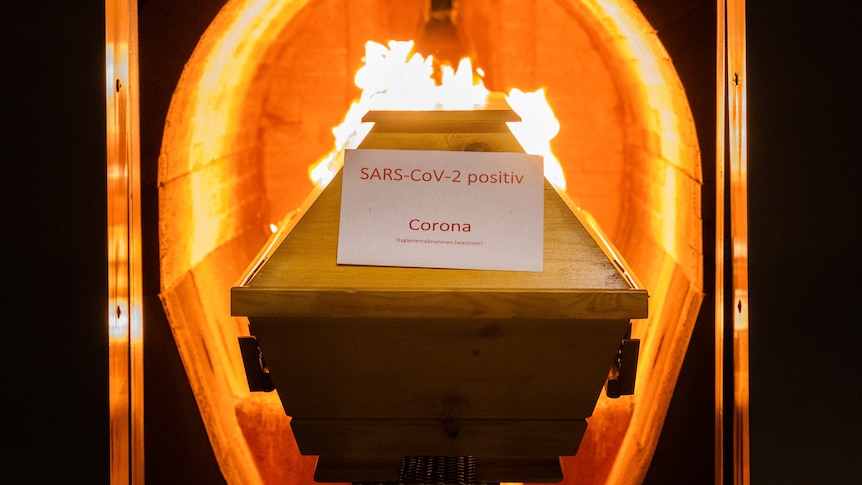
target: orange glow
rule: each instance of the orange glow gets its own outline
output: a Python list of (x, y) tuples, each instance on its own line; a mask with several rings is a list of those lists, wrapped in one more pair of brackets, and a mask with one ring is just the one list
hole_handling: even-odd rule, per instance
[[(218, 197), (213, 190), (226, 175), (215, 170), (198, 172), (199, 166), (214, 166), (229, 150), (230, 138), (244, 91), (254, 73), (249, 60), (259, 56), (254, 42), (247, 42), (248, 38), (265, 39), (269, 32), (278, 31), (284, 18), (305, 7), (306, 1), (295, 1), (285, 4), (268, 0), (247, 0), (238, 7), (236, 2), (222, 14), (227, 18), (219, 37), (206, 39), (210, 53), (208, 62), (198, 67), (196, 93), (187, 114), (190, 122), (188, 137), (195, 142), (190, 143), (186, 169), (192, 174), (193, 192)], [(195, 219), (201, 222), (188, 234), (187, 240), (177, 250), (193, 265), (205, 258), (212, 244), (224, 236), (225, 231), (237, 231), (238, 227), (223, 227), (218, 209), (225, 201), (211, 199), (206, 196), (191, 199)], [(220, 110), (213, 107), (214, 102), (222, 103)]]
[[(337, 153), (365, 137), (360, 121), (372, 95), (383, 109), (382, 89), (394, 99), (435, 99), (429, 106), (457, 106), (452, 99), (410, 94), (381, 82), (411, 79), (422, 93), (444, 91), (430, 81), (434, 61), (411, 55), (412, 43), (364, 45), (367, 39), (410, 38), (421, 29), (426, 0), (347, 2), (299, 0), (228, 0), (200, 39), (177, 84), (166, 119), (158, 165), (160, 297), (217, 460), (228, 484), (311, 483), (314, 459), (297, 453), (287, 418), (276, 393), (250, 393), (236, 346), (237, 337), (249, 334), (247, 320), (230, 316), (228, 291), (275, 229), (272, 220), (290, 220), (305, 196), (332, 171), (325, 153)], [(441, 72), (441, 86), (463, 82), (467, 106), (493, 86), (525, 121), (509, 126), (525, 150), (546, 157), (546, 177), (592, 215), (650, 293), (650, 320), (635, 322), (634, 337), (642, 339), (637, 394), (614, 401), (601, 396), (577, 456), (564, 459), (566, 478), (589, 484), (638, 484), (652, 456), (700, 303), (702, 282), (699, 149), (685, 95), (670, 60), (653, 31), (632, 2), (621, 0), (496, 0), (456, 3), (460, 21), (484, 71), (465, 62)], [(524, 138), (524, 134), (541, 132), (535, 141)], [(386, 72), (375, 77), (369, 64)]]
[[(666, 188), (677, 186), (676, 178), (680, 175), (670, 168), (683, 166), (689, 147), (684, 146), (678, 136), (680, 124), (686, 121), (679, 118), (680, 113), (673, 109), (671, 101), (667, 97), (668, 93), (666, 70), (671, 59), (663, 50), (656, 55), (656, 47), (648, 42), (642, 34), (643, 21), (638, 10), (634, 9), (621, 8), (616, 0), (597, 0), (604, 12), (611, 17), (627, 40), (626, 46), (632, 59), (637, 59), (641, 93), (651, 106), (659, 107), (650, 114), (656, 119), (651, 121), (660, 127), (661, 154), (670, 164), (664, 175), (668, 178)], [(662, 235), (664, 245), (672, 255), (683, 249), (677, 246), (678, 242), (677, 235), (678, 229), (675, 225), (679, 219), (676, 214), (679, 201), (674, 199), (673, 195), (679, 193), (675, 190), (667, 190), (663, 193), (655, 193), (663, 199), (657, 204), (662, 208), (660, 215), (661, 228), (657, 228), (656, 233)]]
[[(339, 169), (338, 154), (346, 148), (356, 148), (371, 128), (372, 123), (362, 123), (362, 118), (369, 110), (398, 109), (402, 110), (469, 109), (485, 103), (489, 92), (485, 87), (481, 78), (481, 68), (474, 72), (470, 58), (462, 58), (456, 70), (447, 65), (438, 66), (442, 75), (439, 85), (434, 81), (434, 60), (432, 56), (425, 58), (413, 51), (414, 41), (390, 41), (387, 47), (369, 40), (366, 44), (365, 65), (358, 70), (355, 77), (355, 85), (363, 90), (360, 99), (352, 104), (340, 125), (334, 128), (335, 148), (309, 169), (310, 178), (316, 184), (325, 186)], [(513, 88), (506, 98), (512, 109), (521, 116), (522, 121), (507, 123), (515, 136), (528, 153), (545, 156), (545, 174), (549, 181), (561, 189), (565, 189), (565, 180), (562, 168), (550, 148), (550, 141), (559, 131), (560, 125), (545, 97), (544, 90), (528, 93)]]

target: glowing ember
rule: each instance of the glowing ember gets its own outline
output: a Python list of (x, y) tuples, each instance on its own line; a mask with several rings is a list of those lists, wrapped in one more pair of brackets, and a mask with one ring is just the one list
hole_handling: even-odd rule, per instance
[[(369, 40), (366, 44), (365, 65), (356, 72), (355, 83), (362, 91), (360, 99), (351, 105), (342, 123), (333, 129), (335, 140), (334, 150), (310, 168), (310, 179), (318, 185), (326, 185), (339, 169), (338, 154), (346, 148), (356, 148), (370, 130), (372, 123), (362, 123), (362, 118), (368, 111), (391, 109), (407, 110), (468, 109), (485, 103), (489, 92), (483, 85), (480, 68), (474, 74), (470, 58), (462, 58), (456, 70), (447, 65), (440, 66), (441, 81), (438, 85), (433, 78), (434, 66), (432, 57), (425, 58), (412, 52), (414, 41), (390, 41), (387, 47)], [(544, 156), (546, 178), (555, 186), (566, 189), (562, 168), (550, 149), (550, 140), (559, 132), (559, 124), (545, 98), (543, 89), (529, 94), (514, 88), (506, 98), (510, 106), (522, 118), (521, 122), (508, 123), (511, 131), (528, 153)]]

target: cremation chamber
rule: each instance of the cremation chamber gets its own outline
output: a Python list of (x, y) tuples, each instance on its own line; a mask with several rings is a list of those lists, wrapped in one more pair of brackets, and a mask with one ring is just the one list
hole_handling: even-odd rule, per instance
[[(315, 462), (299, 455), (278, 396), (249, 392), (235, 340), (248, 333), (247, 319), (230, 317), (228, 291), (270, 235), (270, 227), (296, 208), (313, 188), (306, 171), (332, 147), (331, 128), (340, 123), (350, 101), (359, 95), (352, 82), (367, 40), (417, 38), (425, 22), (426, 2), (354, 2), (332, 1), (228, 2), (203, 36), (175, 90), (165, 128), (159, 167), (159, 212), (162, 301), (214, 451), (225, 478), (231, 483), (310, 483)], [(575, 483), (637, 483), (645, 472), (659, 434), (701, 298), (702, 274), (699, 153), (691, 114), (670, 60), (634, 4), (628, 2), (600, 3), (545, 0), (532, 3), (465, 1), (456, 4), (458, 24), (492, 91), (545, 89), (562, 127), (552, 145), (566, 172), (568, 195), (595, 218), (642, 280), (650, 295), (650, 318), (636, 322), (632, 334), (642, 342), (637, 395), (612, 401), (600, 398), (576, 456), (563, 460), (564, 474)]]
[[(599, 394), (612, 369), (633, 389), (638, 341), (628, 339), (631, 320), (648, 316), (648, 295), (596, 225), (584, 220), (568, 196), (544, 180), (543, 269), (537, 272), (347, 265), (336, 264), (343, 174), (340, 170), (322, 192), (315, 193), (297, 214), (291, 214), (231, 294), (231, 313), (249, 318), (251, 331), (262, 352), (243, 355), (251, 388), (265, 370), (275, 384), (301, 453), (319, 456), (314, 477), (322, 482), (395, 483), (409, 482), (411, 461), (429, 461), (422, 473), (445, 476), (449, 463), (433, 464), (440, 457), (470, 458), (476, 483), (527, 482), (560, 482), (563, 477), (558, 457), (575, 455)], [(486, 104), (465, 110), (373, 111), (363, 118), (373, 126), (358, 149), (401, 150), (398, 157), (410, 157), (409, 150), (431, 150), (441, 159), (450, 151), (524, 152), (505, 124), (518, 116), (493, 96)]]

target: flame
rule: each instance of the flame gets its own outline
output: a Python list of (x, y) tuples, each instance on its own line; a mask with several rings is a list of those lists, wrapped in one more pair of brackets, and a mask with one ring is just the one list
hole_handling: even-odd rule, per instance
[(510, 106), (521, 117), (522, 121), (506, 123), (527, 153), (544, 156), (544, 175), (553, 185), (565, 191), (566, 184), (562, 167), (558, 160), (553, 153), (550, 146), (550, 141), (559, 133), (560, 125), (553, 112), (545, 96), (544, 89), (540, 89), (534, 92), (524, 92), (514, 87), (509, 93), (506, 98)]
[[(489, 93), (482, 81), (483, 71), (479, 68), (474, 72), (470, 58), (463, 57), (455, 69), (448, 65), (440, 66), (440, 83), (434, 80), (434, 60), (432, 56), (425, 58), (413, 51), (414, 41), (390, 41), (387, 46), (369, 40), (366, 44), (365, 64), (355, 74), (355, 84), (362, 90), (359, 100), (352, 103), (342, 123), (332, 130), (335, 137), (334, 149), (309, 169), (309, 176), (316, 185), (325, 186), (339, 169), (338, 154), (347, 148), (356, 148), (370, 130), (372, 123), (361, 122), (364, 115), (370, 110), (396, 109), (403, 110), (468, 109), (485, 103)], [(550, 148), (550, 141), (559, 131), (559, 123), (545, 97), (544, 89), (528, 93), (514, 88), (506, 97), (507, 102), (523, 121), (506, 123), (528, 154), (543, 155), (545, 175), (551, 183), (565, 190), (565, 181), (562, 168)]]

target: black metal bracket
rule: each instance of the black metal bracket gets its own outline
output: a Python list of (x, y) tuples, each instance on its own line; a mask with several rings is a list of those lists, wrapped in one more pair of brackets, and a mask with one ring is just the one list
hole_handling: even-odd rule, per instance
[(249, 390), (253, 392), (258, 391), (269, 392), (276, 389), (255, 337), (251, 336), (242, 336), (238, 338), (240, 350), (246, 376), (248, 382)]
[(401, 465), (399, 482), (353, 482), (352, 485), (500, 485), (500, 482), (479, 482), (476, 478), (476, 459), (472, 456), (403, 456)]
[(631, 324), (629, 324), (629, 328), (624, 339), (622, 339), (621, 344), (610, 371), (606, 385), (606, 395), (611, 398), (617, 398), (623, 395), (630, 395), (634, 394), (640, 341), (639, 339), (631, 339)]

